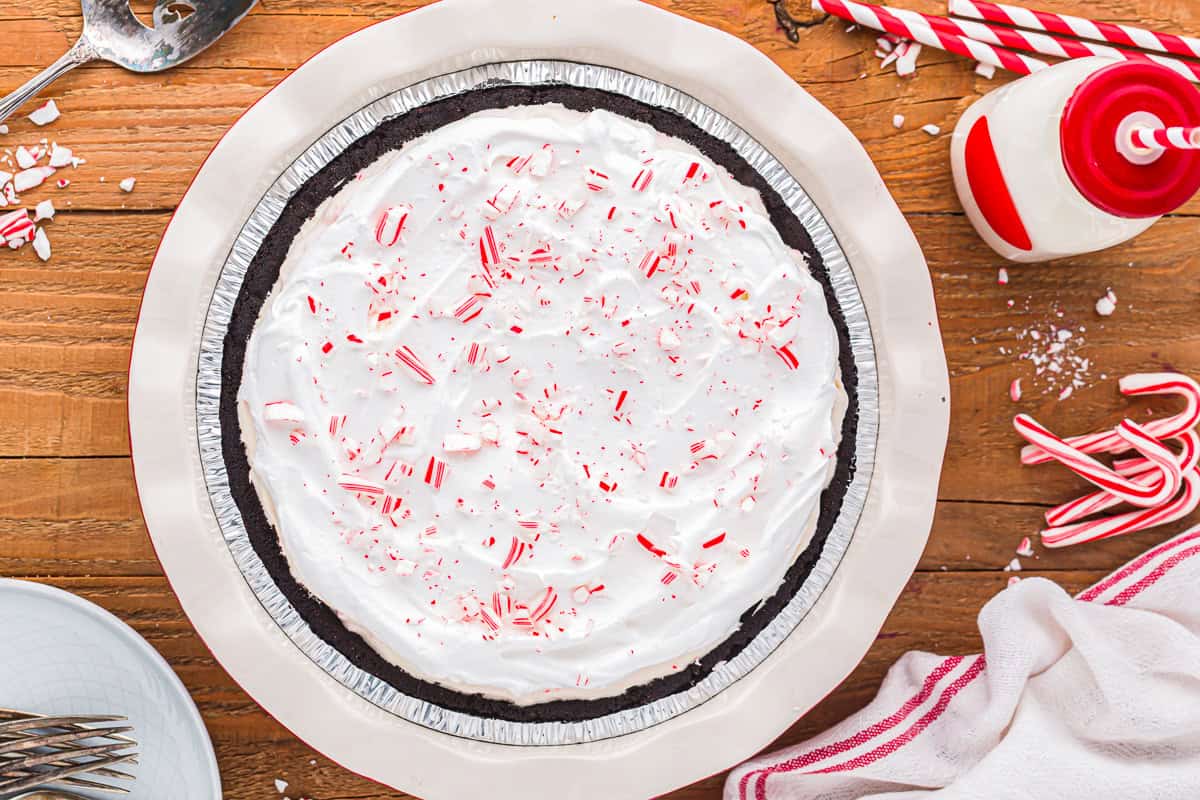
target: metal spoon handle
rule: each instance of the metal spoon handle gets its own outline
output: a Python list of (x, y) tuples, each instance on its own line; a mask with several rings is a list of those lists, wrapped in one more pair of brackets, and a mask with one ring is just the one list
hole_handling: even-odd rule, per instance
[(25, 103), (58, 78), (75, 67), (98, 58), (91, 44), (82, 36), (71, 49), (40, 73), (16, 90), (0, 101), (0, 123), (6, 119)]

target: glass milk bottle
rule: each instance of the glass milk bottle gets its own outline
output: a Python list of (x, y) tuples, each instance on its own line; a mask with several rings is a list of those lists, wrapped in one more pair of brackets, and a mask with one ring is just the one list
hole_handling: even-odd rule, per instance
[(1154, 129), (1200, 125), (1200, 94), (1184, 77), (1155, 63), (1094, 57), (1066, 61), (1023, 78), (987, 94), (967, 109), (955, 128), (951, 152), (954, 181), (964, 209), (983, 239), (1004, 257), (1017, 262), (1035, 262), (1104, 249), (1139, 235), (1164, 214), (1184, 204), (1200, 187), (1200, 150), (1143, 145), (1139, 137)]

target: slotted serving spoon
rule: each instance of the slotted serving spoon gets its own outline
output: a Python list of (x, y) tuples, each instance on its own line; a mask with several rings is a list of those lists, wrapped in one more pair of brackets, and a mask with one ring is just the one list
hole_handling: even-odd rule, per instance
[(14, 111), (56, 79), (75, 67), (94, 60), (106, 60), (132, 71), (145, 73), (163, 71), (190, 59), (215, 42), (244, 17), (258, 0), (158, 0), (153, 11), (153, 27), (147, 27), (133, 13), (127, 0), (82, 0), (83, 32), (73, 47), (49, 67), (0, 102), (0, 122), (10, 116)]

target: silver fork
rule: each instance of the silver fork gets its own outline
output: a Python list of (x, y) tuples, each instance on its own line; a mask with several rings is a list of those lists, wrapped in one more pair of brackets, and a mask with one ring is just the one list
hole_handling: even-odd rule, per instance
[(112, 768), (116, 765), (137, 763), (136, 741), (125, 734), (132, 730), (131, 726), (121, 724), (127, 718), (116, 716), (39, 716), (0, 708), (0, 795), (22, 791), (54, 783), (102, 791), (126, 793), (126, 788), (81, 777), (86, 774), (121, 780), (131, 780), (134, 776)]

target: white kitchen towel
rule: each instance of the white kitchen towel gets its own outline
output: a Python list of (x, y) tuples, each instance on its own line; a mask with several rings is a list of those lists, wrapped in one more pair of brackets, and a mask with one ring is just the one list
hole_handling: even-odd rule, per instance
[(753, 760), (732, 771), (725, 788), (725, 800), (842, 800), (848, 798), (1036, 798), (1131, 798), (1165, 800), (1200, 798), (1200, 526), (1154, 548), (1074, 598), (1048, 579), (1025, 579), (995, 596), (978, 616), (985, 654), (947, 657), (915, 652), (905, 655), (891, 668), (875, 700), (865, 709), (824, 734), (795, 747)]

